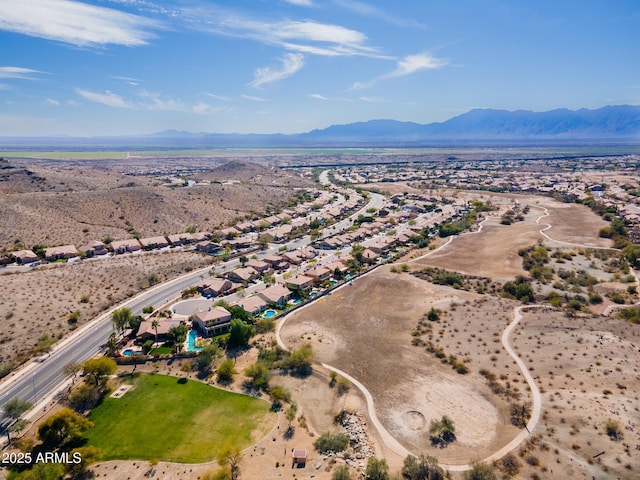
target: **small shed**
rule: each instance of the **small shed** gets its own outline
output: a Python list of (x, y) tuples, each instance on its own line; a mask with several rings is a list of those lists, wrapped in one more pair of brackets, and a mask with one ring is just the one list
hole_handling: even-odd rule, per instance
[(292, 467), (302, 468), (306, 465), (307, 457), (307, 451), (304, 449), (293, 449), (292, 458)]

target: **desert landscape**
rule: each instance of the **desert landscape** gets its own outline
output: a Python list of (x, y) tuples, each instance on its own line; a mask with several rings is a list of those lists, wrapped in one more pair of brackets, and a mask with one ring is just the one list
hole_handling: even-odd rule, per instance
[[(312, 375), (300, 377), (272, 370), (271, 385), (287, 388), (297, 408), (292, 422), (282, 410), (270, 432), (242, 453), (242, 478), (279, 478), (291, 471), (291, 449), (307, 450), (306, 467), (295, 470), (295, 478), (332, 479), (338, 465), (348, 465), (354, 474), (362, 474), (370, 457), (384, 458), (393, 473), (400, 470), (407, 454), (435, 456), (452, 478), (462, 478), (472, 462), (485, 461), (507, 476), (507, 459), (519, 478), (571, 477), (588, 479), (633, 478), (639, 467), (635, 453), (640, 445), (638, 414), (638, 330), (617, 313), (637, 303), (637, 278), (603, 233), (611, 223), (584, 206), (538, 195), (427, 187), (418, 181), (359, 184), (386, 193), (385, 208), (398, 215), (406, 201), (413, 209), (438, 198), (453, 214), (451, 222), (462, 221), (474, 207), (474, 220), (460, 235), (438, 236), (436, 224), (425, 247), (401, 248), (367, 272), (279, 320), (277, 333), (262, 333), (252, 339), (251, 348), (231, 354), (237, 374), (231, 383), (221, 383), (212, 375), (198, 378), (188, 360), (157, 359), (135, 367), (139, 371), (194, 379), (235, 392), (255, 394), (244, 371), (258, 361), (260, 349), (279, 344), (292, 351), (310, 345), (314, 359)], [(48, 175), (59, 180), (48, 192), (5, 192), (4, 202), (26, 212), (63, 205), (107, 222), (110, 228), (101, 234), (128, 237), (134, 224), (148, 235), (202, 223), (184, 219), (190, 209), (227, 223), (285, 206), (300, 187), (309, 185), (310, 170), (279, 172), (272, 167), (236, 161), (207, 170), (178, 163), (183, 172), (169, 174), (161, 162), (158, 172), (147, 172), (143, 161), (123, 185), (120, 172), (95, 167), (65, 193), (65, 177), (71, 166), (55, 166)], [(105, 310), (148, 287), (211, 264), (213, 259), (190, 250), (170, 249), (44, 267), (0, 276), (6, 328), (0, 347), (2, 365), (18, 365), (37, 350), (43, 332), (57, 341)], [(215, 461), (198, 465), (111, 459), (92, 468), (97, 477), (131, 479), (158, 478), (207, 478), (218, 468)], [(349, 454), (321, 454), (314, 449), (314, 441), (324, 433), (347, 432), (352, 439)], [(34, 236), (53, 231), (61, 239), (81, 239), (94, 233), (94, 227), (79, 221), (57, 230), (58, 217), (52, 216), (53, 223)], [(435, 441), (430, 426), (445, 416), (455, 423), (455, 438), (445, 444)], [(117, 209), (93, 214), (96, 202), (82, 203), (74, 195), (86, 195), (113, 201)], [(7, 238), (14, 238), (26, 223), (9, 224)], [(394, 221), (375, 237), (382, 238), (396, 233)], [(148, 209), (128, 208), (147, 198)], [(243, 205), (234, 210), (223, 207), (226, 201)], [(123, 225), (109, 223), (119, 211)], [(175, 186), (157, 184), (159, 174)], [(132, 366), (121, 366), (118, 372), (126, 377)], [(527, 295), (520, 295), (518, 285), (526, 285)], [(54, 412), (62, 406), (55, 401), (49, 408)], [(50, 196), (51, 203), (43, 204), (41, 196)], [(615, 436), (607, 429), (615, 424)]]
[[(519, 431), (511, 423), (512, 406), (531, 404), (531, 394), (521, 372), (499, 342), (503, 331), (513, 318), (517, 302), (421, 281), (407, 273), (392, 273), (389, 267), (383, 267), (289, 317), (281, 332), (284, 343), (293, 347), (310, 341), (319, 360), (354, 375), (370, 391), (383, 426), (411, 452), (435, 455), (445, 465), (485, 458), (508, 442)], [(587, 313), (572, 314), (555, 308), (525, 309), (522, 320), (513, 333), (512, 343), (534, 377), (543, 395), (541, 420), (535, 432), (513, 452), (520, 458), (522, 478), (551, 475), (580, 478), (631, 478), (638, 466), (634, 452), (640, 444), (638, 432), (638, 381), (637, 368), (639, 332), (622, 319)], [(554, 244), (538, 232), (548, 223), (553, 227), (547, 231), (559, 247), (568, 244), (606, 247), (607, 241), (596, 236), (603, 223), (584, 207), (569, 207), (537, 196), (519, 200), (535, 205), (522, 223), (506, 226), (489, 219), (478, 233), (464, 234), (442, 248), (406, 262), (414, 273), (427, 266), (435, 266), (500, 282), (526, 273), (517, 250), (539, 241)], [(444, 414), (455, 420), (457, 441), (443, 449), (429, 444), (428, 423)], [(462, 376), (417, 345), (425, 345), (416, 338), (428, 338), (447, 355), (454, 354), (471, 372)], [(606, 421), (616, 419), (624, 430), (624, 441), (612, 441), (605, 431)], [(433, 307), (441, 312), (438, 322), (419, 321)], [(491, 196), (491, 202), (512, 201), (512, 197)], [(393, 453), (385, 452), (385, 458), (394, 459)], [(550, 214), (541, 218), (543, 206)]]

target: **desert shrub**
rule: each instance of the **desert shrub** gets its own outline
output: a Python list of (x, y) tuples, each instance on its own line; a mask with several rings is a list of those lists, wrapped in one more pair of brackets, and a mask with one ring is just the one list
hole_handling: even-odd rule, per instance
[(623, 310), (619, 313), (620, 317), (629, 321), (636, 324), (640, 324), (640, 307), (636, 306), (628, 309)]
[(496, 475), (494, 467), (483, 462), (475, 462), (472, 466), (472, 468), (464, 473), (463, 478), (466, 480), (497, 480), (497, 475)]
[(522, 465), (518, 460), (516, 456), (510, 453), (509, 453), (500, 460), (498, 464), (500, 468), (506, 477), (512, 477), (516, 476), (519, 472)]
[(349, 438), (346, 434), (342, 433), (333, 434), (326, 432), (319, 437), (314, 443), (314, 447), (317, 451), (321, 453), (338, 452), (345, 450), (349, 443)]
[(622, 430), (620, 424), (617, 420), (612, 419), (608, 419), (605, 424), (605, 429), (606, 433), (612, 440), (616, 441), (622, 438)]

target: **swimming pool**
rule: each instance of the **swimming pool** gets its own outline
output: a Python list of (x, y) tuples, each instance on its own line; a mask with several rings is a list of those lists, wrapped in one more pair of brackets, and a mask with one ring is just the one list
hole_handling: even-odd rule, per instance
[(267, 319), (272, 318), (277, 315), (277, 311), (271, 309), (267, 309), (263, 314), (262, 317)]
[(188, 334), (187, 352), (188, 351), (200, 351), (204, 348), (203, 347), (197, 346), (196, 343), (196, 339), (198, 338), (197, 331), (195, 330), (190, 330)]

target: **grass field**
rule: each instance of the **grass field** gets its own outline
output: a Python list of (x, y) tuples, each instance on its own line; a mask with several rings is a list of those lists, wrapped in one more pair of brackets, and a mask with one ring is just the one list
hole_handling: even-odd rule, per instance
[(269, 412), (270, 406), (267, 402), (243, 395), (228, 392), (191, 380), (185, 382), (175, 377), (156, 375), (142, 374), (133, 380), (134, 387), (121, 398), (107, 398), (88, 416), (95, 425), (86, 434), (89, 444), (102, 448), (105, 460), (116, 459), (133, 459), (169, 461), (184, 463), (199, 463), (214, 460), (224, 444), (245, 448), (264, 436), (275, 423), (275, 414)]

